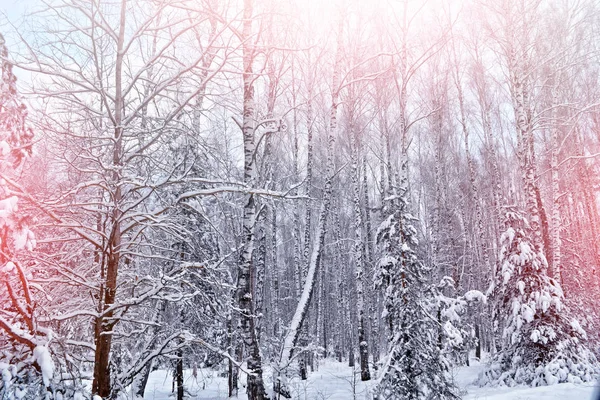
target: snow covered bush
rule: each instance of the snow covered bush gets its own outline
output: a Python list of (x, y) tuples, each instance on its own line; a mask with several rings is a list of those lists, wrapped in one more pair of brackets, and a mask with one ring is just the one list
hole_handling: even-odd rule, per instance
[(452, 278), (445, 276), (437, 286), (432, 286), (433, 294), (433, 307), (438, 310), (437, 313), (440, 326), (440, 335), (441, 347), (443, 355), (456, 364), (466, 357), (471, 349), (475, 346), (476, 342), (474, 323), (470, 317), (469, 311), (475, 306), (481, 304), (485, 304), (487, 300), (486, 296), (478, 290), (472, 290), (468, 291), (461, 296), (453, 297), (445, 295), (444, 291), (451, 288), (454, 291), (454, 282)]
[(596, 359), (591, 351), (585, 345), (587, 335), (565, 304), (563, 292), (558, 282), (547, 275), (547, 262), (542, 252), (530, 239), (531, 233), (527, 220), (517, 212), (511, 211), (506, 214), (506, 230), (501, 237), (500, 263), (491, 292), (495, 308), (494, 320), (499, 322), (499, 329), (501, 345), (500, 351), (494, 356), (482, 382), (511, 386), (522, 384), (536, 386), (567, 382), (589, 382), (594, 380)]

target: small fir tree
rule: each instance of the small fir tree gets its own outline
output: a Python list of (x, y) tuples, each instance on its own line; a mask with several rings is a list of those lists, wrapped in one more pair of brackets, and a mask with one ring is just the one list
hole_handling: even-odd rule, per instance
[(558, 282), (547, 275), (547, 262), (541, 250), (530, 240), (532, 234), (528, 221), (513, 209), (506, 213), (505, 224), (506, 230), (501, 237), (500, 262), (491, 291), (495, 312), (494, 320), (498, 321), (501, 347), (499, 352), (494, 357), (485, 374), (484, 383), (512, 386), (520, 384), (535, 386), (546, 385), (564, 382), (588, 382), (594, 379), (596, 358), (586, 346), (586, 333), (565, 304), (563, 292)]
[(415, 250), (418, 245), (416, 230), (412, 224), (417, 220), (408, 213), (408, 203), (404, 197), (388, 198), (388, 217), (378, 229), (377, 240), (383, 251), (383, 255), (380, 260), (376, 282), (377, 286), (385, 291), (385, 316), (390, 330), (389, 351), (383, 365), (376, 389), (377, 398), (381, 400), (407, 399), (451, 399), (458, 398), (456, 389), (449, 379), (448, 372), (450, 364), (441, 351), (440, 334), (440, 325), (436, 315), (435, 287), (427, 284), (426, 277), (427, 270), (417, 256)]

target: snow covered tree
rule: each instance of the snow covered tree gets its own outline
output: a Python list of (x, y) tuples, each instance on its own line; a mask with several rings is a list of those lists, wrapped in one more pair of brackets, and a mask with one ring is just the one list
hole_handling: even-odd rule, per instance
[(501, 238), (500, 267), (496, 274), (494, 285), (491, 290), (495, 307), (494, 321), (499, 323), (498, 329), (501, 334), (501, 349), (494, 357), (485, 375), (485, 383), (513, 386), (519, 384), (538, 386), (566, 382), (588, 382), (594, 379), (596, 358), (585, 344), (587, 336), (577, 320), (573, 317), (564, 301), (564, 296), (559, 283), (547, 275), (548, 265), (541, 248), (533, 244), (531, 228), (527, 220), (514, 210), (509, 210), (506, 214), (505, 223), (506, 229)]
[(434, 295), (435, 289), (427, 284), (426, 273), (429, 272), (417, 256), (416, 249), (418, 245), (414, 223), (416, 219), (409, 213), (406, 197), (397, 195), (386, 198), (389, 216), (380, 226), (377, 233), (377, 242), (382, 247), (383, 255), (380, 259), (376, 284), (385, 291), (385, 309), (384, 313), (390, 331), (389, 352), (383, 364), (376, 390), (377, 398), (382, 400), (403, 399), (449, 399), (458, 398), (456, 390), (448, 376), (449, 362), (442, 354), (440, 340), (440, 325), (436, 317)]
[(17, 92), (16, 83), (4, 38), (0, 34), (0, 171), (2, 178), (0, 182), (0, 284), (0, 301), (2, 305), (0, 314), (0, 397), (9, 399), (40, 398), (50, 388), (54, 367), (47, 345), (51, 338), (51, 331), (39, 323), (34, 295), (37, 290), (30, 283), (33, 274), (26, 264), (21, 261), (22, 254), (33, 250), (36, 244), (35, 235), (28, 229), (31, 222), (29, 216), (19, 209), (19, 198), (13, 195), (6, 180), (15, 179), (26, 156), (31, 155), (33, 132), (27, 124), (27, 111)]
[[(360, 368), (360, 379), (376, 379), (372, 387), (352, 377), (353, 388), (369, 387), (382, 399), (456, 398), (458, 392), (451, 383), (450, 367), (464, 363), (469, 352), (494, 354), (486, 383), (535, 384), (592, 379), (595, 360), (588, 351), (600, 343), (598, 307), (600, 296), (600, 218), (596, 192), (600, 186), (600, 77), (596, 0), (493, 0), (486, 2), (373, 1), (181, 0), (32, 0), (34, 13), (14, 22), (12, 12), (0, 14), (8, 38), (18, 40), (9, 62), (3, 39), (0, 54), (0, 398), (87, 397), (147, 397), (156, 380), (154, 369), (175, 370), (176, 399), (194, 387), (182, 375), (191, 366), (222, 371), (228, 366), (230, 397), (240, 390), (255, 399), (294, 396), (314, 382), (309, 375), (330, 357)], [(504, 237), (503, 203), (520, 205), (529, 225), (515, 213)], [(25, 72), (22, 94), (29, 116), (17, 93), (12, 69)], [(28, 157), (32, 137), (25, 118), (35, 127), (35, 153)], [(480, 292), (494, 282), (488, 298)]]
[[(185, 12), (168, 2), (144, 2), (144, 8), (130, 1), (92, 3), (64, 0), (47, 5), (32, 21), (45, 31), (19, 60), (18, 66), (31, 72), (36, 95), (52, 112), (36, 113), (43, 141), (38, 148), (50, 155), (44, 161), (49, 169), (40, 169), (37, 175), (47, 185), (40, 190), (31, 190), (25, 185), (10, 185), (13, 190), (24, 194), (35, 205), (40, 221), (40, 258), (47, 266), (44, 279), (38, 284), (49, 292), (60, 293), (60, 300), (46, 307), (54, 329), (54, 339), (69, 356), (62, 356), (56, 366), (64, 379), (73, 381), (92, 378), (92, 395), (114, 399), (156, 357), (176, 350), (185, 332), (150, 328), (148, 321), (156, 325), (165, 323), (157, 312), (164, 302), (179, 302), (193, 297), (194, 288), (182, 287), (180, 283), (188, 275), (177, 251), (164, 251), (164, 236), (181, 236), (181, 224), (169, 211), (192, 196), (166, 196), (181, 188), (189, 171), (176, 168), (180, 158), (169, 145), (192, 133), (191, 122), (198, 101), (227, 58), (212, 63), (217, 35), (212, 18), (200, 18), (211, 4), (207, 2)], [(174, 260), (179, 268), (171, 267)]]

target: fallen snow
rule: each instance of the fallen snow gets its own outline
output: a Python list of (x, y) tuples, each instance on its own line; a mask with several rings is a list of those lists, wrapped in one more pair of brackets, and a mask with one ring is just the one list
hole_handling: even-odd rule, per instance
[[(470, 367), (457, 368), (453, 372), (453, 378), (459, 387), (464, 400), (600, 400), (600, 394), (594, 384), (582, 384), (566, 383), (536, 388), (520, 387), (479, 387), (474, 384), (483, 369), (483, 365), (473, 359)], [(358, 368), (349, 368), (347, 364), (329, 360), (321, 361), (318, 370), (309, 374), (309, 378), (305, 382), (296, 377), (289, 382), (294, 400), (362, 400), (371, 399), (373, 381), (361, 382)], [(191, 369), (184, 372), (184, 384), (190, 400), (227, 400), (227, 378), (210, 369), (198, 369), (197, 377), (193, 377)], [(158, 370), (151, 373), (144, 398), (150, 400), (172, 400), (174, 397), (171, 391), (173, 375), (172, 371)], [(241, 386), (238, 395), (235, 399), (246, 400), (245, 387)], [(269, 371), (265, 375), (265, 384), (269, 389), (272, 385)], [(243, 376), (240, 383), (245, 384)]]
[(597, 400), (600, 393), (597, 390), (597, 385), (586, 383), (578, 384), (570, 383), (566, 383), (549, 386), (543, 386), (534, 388), (526, 387), (478, 387), (474, 383), (484, 369), (484, 364), (472, 360), (471, 366), (458, 369), (455, 373), (454, 378), (461, 390), (463, 400)]
[[(353, 369), (342, 363), (327, 360), (322, 362), (317, 371), (310, 373), (308, 380), (292, 379), (288, 382), (293, 398), (300, 400), (314, 400), (325, 399), (329, 400), (370, 399), (370, 385), (360, 381), (360, 370), (356, 367), (353, 374)], [(228, 389), (226, 376), (218, 376), (218, 372), (206, 369), (198, 369), (197, 377), (192, 376), (192, 370), (184, 370), (184, 385), (190, 399), (199, 400), (213, 400), (228, 399), (227, 394)], [(173, 375), (172, 371), (158, 370), (151, 373), (144, 398), (151, 400), (170, 400), (174, 397), (171, 392)], [(246, 400), (245, 387), (240, 386), (238, 395), (235, 399)], [(273, 385), (268, 371), (265, 375), (265, 385), (270, 389)], [(245, 384), (243, 375), (240, 383)], [(354, 392), (357, 397), (352, 397)]]

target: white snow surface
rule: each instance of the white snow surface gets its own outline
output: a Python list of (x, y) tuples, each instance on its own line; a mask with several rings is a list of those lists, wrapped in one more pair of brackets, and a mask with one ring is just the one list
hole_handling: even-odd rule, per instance
[(52, 360), (51, 356), (48, 350), (45, 346), (40, 345), (34, 348), (33, 352), (33, 356), (36, 361), (40, 367), (42, 374), (43, 381), (45, 386), (49, 386), (54, 370), (54, 364)]
[(579, 384), (571, 383), (566, 383), (537, 387), (533, 388), (524, 386), (509, 387), (505, 386), (497, 387), (479, 387), (474, 383), (478, 378), (479, 374), (483, 372), (485, 365), (473, 360), (471, 366), (460, 368), (455, 372), (454, 377), (460, 388), (463, 400), (600, 400), (600, 383), (583, 383)]
[[(453, 371), (453, 377), (460, 389), (462, 398), (468, 400), (600, 400), (600, 385), (567, 383), (533, 388), (525, 387), (479, 387), (474, 383), (484, 368), (484, 364), (471, 360), (471, 366), (458, 368)], [(310, 373), (307, 381), (302, 381), (298, 378), (293, 378), (289, 382), (294, 400), (371, 400), (374, 380), (365, 383), (360, 381), (359, 367), (351, 368), (345, 363), (341, 363), (331, 360), (320, 361), (319, 369)], [(195, 379), (191, 369), (185, 371), (184, 384), (190, 400), (227, 400), (227, 378), (210, 369), (199, 369)], [(174, 398), (171, 389), (173, 376), (172, 371), (158, 370), (151, 373), (144, 398), (150, 400), (170, 400)], [(245, 387), (245, 377), (242, 377), (238, 396), (232, 399), (246, 400)], [(268, 389), (272, 386), (268, 367), (264, 378)]]

